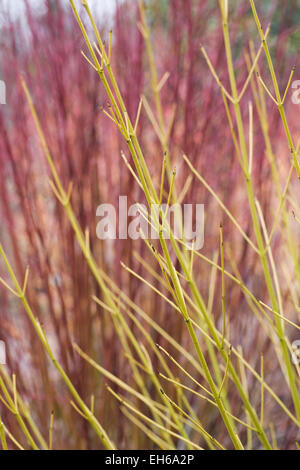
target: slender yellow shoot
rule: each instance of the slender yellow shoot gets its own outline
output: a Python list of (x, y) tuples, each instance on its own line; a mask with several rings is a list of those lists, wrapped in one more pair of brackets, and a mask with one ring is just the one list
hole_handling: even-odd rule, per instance
[(260, 72), (257, 72), (257, 76), (259, 81), (269, 96), (277, 106), (280, 104), (273, 96), (272, 94), (265, 83), (264, 82), (259, 73)]
[(253, 162), (253, 107), (252, 102), (249, 102), (249, 175), (251, 175)]
[(190, 186), (193, 180), (193, 175), (189, 175), (186, 180), (183, 188), (181, 192), (178, 196), (177, 201), (178, 204), (181, 204), (183, 201), (190, 188)]
[(156, 344), (156, 345), (160, 351), (161, 351), (178, 367), (183, 373), (189, 377), (191, 381), (195, 383), (197, 386), (203, 390), (209, 395), (213, 397), (213, 394), (206, 388), (197, 381), (192, 375), (188, 373), (186, 369), (185, 369), (176, 361), (172, 355), (161, 346), (158, 344)]
[(263, 359), (263, 355), (261, 355), (261, 393), (261, 409), (260, 422), (262, 427), (263, 427), (264, 419), (264, 370)]
[(99, 56), (102, 61), (103, 56), (102, 52), (99, 50), (98, 46), (94, 41), (93, 43), (94, 49), (95, 49)]
[(282, 101), (282, 105), (284, 104), (288, 91), (290, 87), (291, 82), (294, 75), (295, 70), (295, 66), (294, 66), (291, 71), (289, 78), (284, 94)]
[(233, 217), (231, 213), (226, 207), (218, 196), (205, 180), (198, 172), (194, 167), (188, 158), (185, 154), (183, 154), (183, 158), (197, 179), (199, 179), (203, 185), (213, 196), (217, 202), (223, 210), (245, 239), (255, 252), (259, 254), (259, 250), (258, 249), (253, 243), (249, 237), (248, 237), (234, 217)]
[(297, 222), (299, 224), (300, 224), (300, 220), (296, 215), (294, 211), (295, 210), (292, 210), (292, 214), (294, 218)]
[(26, 268), (24, 280), (23, 284), (23, 288), (22, 291), (24, 296), (25, 296), (28, 282), (29, 272), (29, 266), (26, 267)]
[(128, 114), (126, 110), (124, 112), (125, 121), (127, 136), (128, 139), (129, 137), (129, 125)]
[(15, 411), (17, 414), (19, 413), (18, 408), (17, 391), (16, 380), (16, 375), (14, 374), (12, 375), (13, 385), (13, 395)]
[(65, 205), (68, 205), (71, 199), (73, 188), (73, 182), (71, 181), (68, 186), (66, 199), (65, 201)]
[(86, 55), (81, 49), (81, 53), (85, 59), (89, 64), (95, 71), (98, 71), (97, 67), (96, 67)]
[(167, 207), (169, 207), (171, 200), (173, 192), (173, 189), (175, 180), (176, 172), (176, 168), (175, 168), (172, 173), (172, 175), (169, 191), (167, 203)]
[(166, 72), (161, 79), (157, 86), (157, 92), (159, 93), (162, 89), (165, 84), (170, 76), (170, 73), (168, 72)]
[[(263, 43), (262, 43), (255, 57), (252, 65), (249, 71), (248, 76), (246, 80), (238, 98), (238, 102), (240, 102), (243, 96), (246, 91), (248, 86), (256, 67), (262, 51), (263, 49)], [(270, 30), (270, 26), (269, 25), (264, 35), (265, 40), (266, 40)]]
[(94, 414), (95, 408), (95, 397), (93, 393), (91, 396), (91, 406), (90, 404), (91, 413)]
[(63, 207), (64, 205), (64, 200), (61, 196), (56, 188), (56, 187), (52, 180), (48, 179), (48, 182), (55, 196), (61, 204)]
[(54, 419), (54, 411), (52, 411), (50, 417), (49, 435), (49, 450), (53, 450), (53, 437)]
[(128, 161), (123, 151), (121, 151), (121, 156), (125, 164), (130, 172), (141, 189), (143, 189), (142, 185), (138, 177), (134, 171), (134, 170)]
[(3, 423), (3, 427), (5, 432), (9, 438), (16, 446), (19, 450), (24, 450), (24, 448), (14, 437), (4, 424)]
[(222, 289), (222, 297), (221, 301), (222, 305), (222, 335), (221, 348), (223, 349), (224, 345), (224, 341), (226, 332), (226, 321), (225, 300), (225, 285), (224, 264), (224, 251), (223, 232), (223, 228), (221, 223), (220, 228), (220, 245), (221, 263), (222, 273), (221, 271)]
[(277, 441), (275, 428), (273, 422), (270, 422), (269, 426), (272, 442), (272, 443), (273, 450), (278, 450), (278, 446)]
[(240, 445), (240, 449), (238, 450), (244, 450), (244, 447), (237, 433), (236, 434), (236, 438), (238, 441)]
[(112, 63), (111, 62), (111, 58), (112, 44), (112, 30), (110, 30), (109, 35), (109, 42), (108, 57), (108, 64)]
[(3, 450), (8, 450), (6, 438), (5, 434), (5, 430), (0, 414), (0, 438)]
[(193, 271), (194, 255), (194, 239), (192, 242), (192, 246), (190, 260), (189, 273), (191, 279), (193, 275)]
[(149, 374), (153, 374), (154, 373), (151, 360), (148, 352), (144, 345), (140, 342), (139, 344), (142, 351), (144, 355), (146, 364), (147, 364), (147, 369), (146, 369)]
[(241, 153), (239, 145), (233, 123), (230, 111), (226, 97), (222, 90), (221, 91), (227, 117), (233, 141), (238, 159), (243, 172), (246, 178), (246, 171), (244, 167), (244, 163), (241, 157)]
[(290, 320), (285, 317), (274, 310), (269, 306), (268, 305), (261, 301), (258, 302), (270, 311), (275, 315), (279, 317), (279, 318), (283, 320), (287, 323), (299, 330), (300, 330), (300, 326), (296, 324)]
[(165, 157), (163, 158), (162, 167), (161, 176), (160, 189), (159, 204), (161, 204), (162, 203), (164, 187), (165, 176), (166, 166), (166, 159)]
[(140, 429), (143, 433), (144, 432), (147, 437), (157, 445), (160, 449), (165, 450), (174, 450), (174, 446), (173, 446), (169, 444), (163, 439), (152, 431), (146, 426), (138, 419), (124, 407), (121, 407), (121, 410), (126, 417), (133, 423), (135, 427)]
[(126, 135), (125, 129), (123, 129), (122, 125), (117, 118), (112, 107), (110, 103), (108, 101), (107, 106), (110, 112), (107, 112), (102, 106), (101, 108), (102, 112), (116, 125), (124, 138), (126, 140), (128, 139), (128, 135)]
[(141, 22), (137, 22), (137, 26), (142, 35), (144, 39), (147, 39), (147, 33), (144, 27)]
[(108, 306), (97, 297), (93, 295), (91, 298), (92, 298), (92, 300), (104, 309), (113, 314), (115, 314), (115, 310), (111, 308)]
[(151, 122), (152, 125), (154, 130), (162, 145), (164, 144), (164, 137), (162, 133), (158, 123), (157, 122), (146, 97), (143, 94), (142, 100), (143, 98), (143, 105), (150, 122)]
[(214, 298), (216, 283), (217, 266), (218, 258), (219, 255), (218, 250), (215, 250), (214, 255), (213, 255), (211, 275), (209, 285), (207, 308), (208, 313), (212, 313)]
[(118, 123), (111, 114), (106, 111), (103, 107), (101, 107), (101, 111), (115, 124), (118, 126)]
[(227, 21), (228, 19), (228, 0), (224, 0), (224, 17)]
[[(94, 49), (95, 49), (99, 56), (101, 60), (100, 70), (102, 71), (103, 69), (104, 60), (104, 56), (103, 52), (100, 51), (96, 43), (94, 41), (93, 43)], [(96, 67), (97, 71), (99, 71), (98, 68), (97, 69)]]
[(87, 416), (82, 412), (81, 411), (74, 402), (75, 401), (71, 400), (70, 403), (72, 407), (76, 410), (76, 412), (86, 420), (87, 418)]
[(143, 98), (141, 97), (139, 102), (136, 118), (134, 128), (134, 133), (136, 134), (137, 129), (140, 117), (142, 107), (143, 103)]
[(51, 188), (57, 199), (58, 199), (62, 206), (66, 207), (69, 204), (71, 197), (72, 192), (73, 184), (74, 183), (70, 182), (68, 188), (67, 193), (64, 192), (62, 188), (58, 187), (58, 190), (57, 188), (55, 184), (54, 184), (52, 180), (48, 179), (49, 184)]
[(149, 374), (149, 370), (143, 365), (139, 362), (137, 360), (133, 359), (131, 353), (129, 354), (130, 353), (125, 353), (124, 356), (128, 359), (140, 369), (144, 371), (145, 373)]
[(265, 252), (268, 250), (272, 240), (279, 221), (280, 219), (281, 212), (284, 205), (285, 199), (286, 201), (287, 194), (292, 176), (294, 167), (294, 163), (292, 163), (289, 172), (287, 180), (282, 194), (280, 199), (280, 203), (275, 217), (268, 241), (266, 245)]
[(168, 128), (166, 134), (166, 143), (168, 143), (170, 138), (171, 133), (173, 126), (175, 118), (177, 105), (174, 103), (172, 107), (171, 116), (168, 124)]
[(221, 90), (230, 101), (234, 104), (235, 101), (225, 88), (221, 82), (210, 60), (204, 47), (202, 45), (201, 47), (201, 51), (207, 63), (212, 75), (219, 86)]
[(19, 294), (6, 283), (6, 281), (0, 277), (0, 283), (2, 283), (6, 289), (7, 288), (14, 296), (19, 297)]
[(87, 256), (90, 256), (90, 235), (89, 230), (87, 227), (85, 230), (85, 245)]
[[(111, 387), (107, 386), (107, 390), (123, 405), (127, 408), (134, 412), (135, 414), (145, 421), (149, 423), (153, 426), (173, 436), (185, 441), (186, 442), (188, 442), (195, 447), (195, 445), (191, 441), (187, 440), (182, 436), (172, 431), (168, 428), (154, 421), (150, 418), (140, 411), (130, 403), (126, 401), (123, 397), (114, 392)], [(176, 427), (173, 422), (172, 424), (171, 422), (172, 427)]]
[(220, 398), (221, 394), (221, 393), (225, 384), (227, 378), (229, 365), (231, 355), (231, 351), (232, 349), (230, 345), (230, 349), (227, 357), (227, 361), (224, 375), (218, 394)]
[(199, 422), (195, 420), (178, 405), (163, 391), (165, 390), (161, 390), (162, 395), (167, 398), (167, 400), (171, 403), (174, 408), (178, 410), (178, 411), (195, 425), (206, 438), (210, 439), (214, 444), (215, 445), (222, 450), (226, 449), (214, 438), (205, 430)]
[(9, 405), (8, 404), (0, 394), (0, 400), (9, 411), (13, 414), (14, 414), (15, 410)]
[[(217, 404), (212, 400), (189, 387), (175, 380), (165, 376), (165, 375), (161, 373), (158, 375), (164, 379), (169, 382), (172, 383), (177, 386), (189, 391), (191, 393), (206, 401), (215, 407), (217, 407)], [(249, 424), (238, 418), (234, 415), (227, 411), (226, 411), (228, 415), (232, 417), (235, 421), (241, 424), (247, 428), (249, 430), (253, 431), (257, 431), (257, 429), (249, 425)]]
[(295, 155), (297, 156), (299, 152), (300, 148), (300, 140), (299, 138), (295, 151)]

